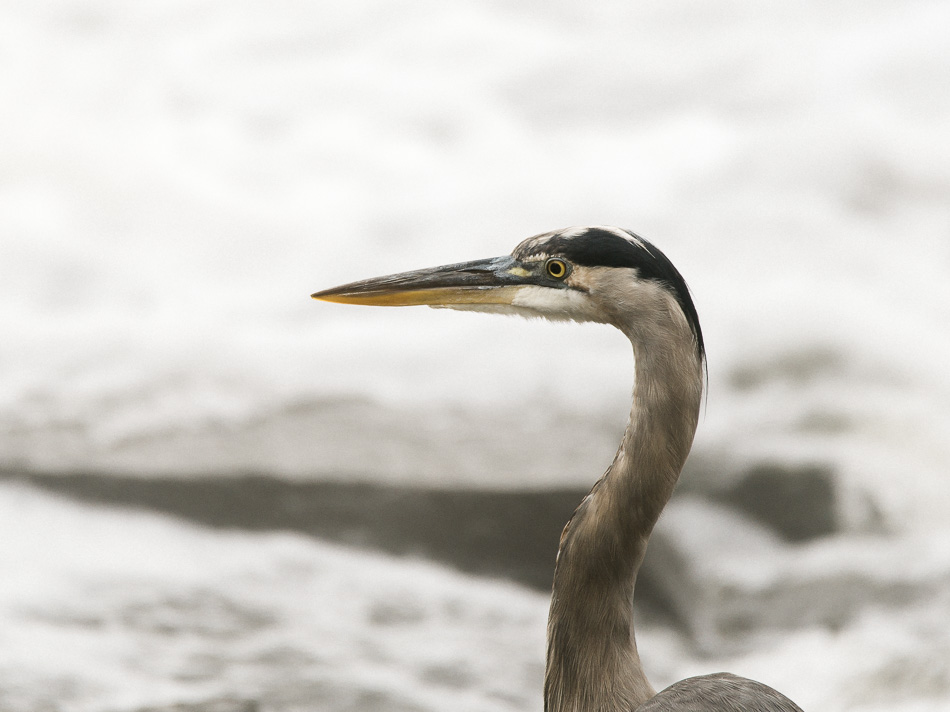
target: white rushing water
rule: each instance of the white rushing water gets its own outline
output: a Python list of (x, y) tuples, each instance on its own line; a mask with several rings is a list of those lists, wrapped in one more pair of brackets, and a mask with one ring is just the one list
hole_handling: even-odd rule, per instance
[[(511, 584), (475, 579), (430, 565), (337, 548), (288, 534), (216, 533), (149, 515), (82, 506), (6, 484), (0, 487), (3, 580), (0, 592), (0, 710), (112, 710), (222, 698), (261, 699), (266, 710), (539, 710), (547, 596)], [(714, 669), (727, 669), (766, 681), (793, 696), (805, 709), (890, 710), (938, 709), (945, 698), (950, 635), (946, 625), (947, 595), (911, 609), (868, 608), (854, 623), (836, 631), (813, 625), (761, 640), (753, 652), (698, 658), (664, 629), (645, 627), (637, 634), (651, 679), (660, 685)], [(941, 567), (948, 566), (945, 539)]]
[[(846, 559), (873, 577), (881, 567), (919, 559), (929, 594), (913, 606), (869, 607), (839, 631), (807, 628), (740, 658), (712, 661), (762, 675), (817, 709), (936, 709), (950, 701), (945, 613), (950, 502), (950, 131), (950, 6), (940, 0), (854, 4), (718, 2), (503, 4), (491, 0), (319, 3), (49, 1), (6, 3), (0, 10), (0, 462), (3, 469), (229, 474), (250, 469), (301, 478), (369, 478), (394, 482), (539, 487), (588, 483), (608, 461), (626, 410), (631, 374), (629, 346), (608, 330), (424, 310), (371, 310), (312, 303), (308, 293), (351, 279), (508, 252), (527, 235), (573, 224), (618, 224), (641, 232), (669, 254), (693, 288), (708, 346), (710, 389), (694, 453), (735, 468), (762, 461), (828, 464), (839, 478), (843, 522), (860, 538), (870, 508), (892, 534), (880, 558), (874, 541), (797, 553), (796, 570), (836, 571)], [(423, 708), (536, 709), (544, 597), (430, 568), (342, 553), (304, 541), (212, 534), (157, 520), (65, 504), (16, 490), (3, 493), (1, 556), (21, 562), (5, 590), (0, 701), (12, 710), (40, 709), (43, 699), (63, 699), (64, 709), (113, 709), (204, 692), (177, 672), (178, 649), (136, 678), (128, 647), (159, 645), (132, 624), (110, 622), (161, 581), (162, 602), (240, 580), (237, 608), (260, 595), (270, 616), (298, 616), (310, 594), (336, 600), (330, 589), (290, 591), (270, 582), (283, 565), (342, 584), (338, 567), (363, 566), (368, 572), (351, 594), (366, 607), (383, 580), (402, 579), (417, 607), (485, 604), (491, 633), (461, 617), (441, 644), (454, 672), (426, 673), (428, 662), (407, 662), (406, 682), (387, 657), (349, 687), (375, 654), (360, 648), (357, 617), (336, 630), (321, 603), (311, 629), (291, 627), (293, 653), (336, 661), (314, 669), (339, 710), (349, 689), (382, 690)], [(710, 669), (656, 631), (658, 678)], [(110, 569), (69, 553), (98, 548), (130, 531)], [(406, 644), (414, 661), (444, 623), (432, 618)], [(71, 533), (30, 558), (23, 546), (65, 526)], [(478, 635), (480, 651), (519, 663), (482, 668), (465, 635)], [(288, 628), (260, 626), (268, 640), (247, 655), (263, 655)], [(341, 654), (309, 648), (308, 633), (332, 638)], [(73, 687), (46, 698), (30, 695), (53, 678)], [(155, 568), (140, 572), (134, 547), (157, 552)], [(202, 570), (203, 557), (233, 561), (235, 568)]]

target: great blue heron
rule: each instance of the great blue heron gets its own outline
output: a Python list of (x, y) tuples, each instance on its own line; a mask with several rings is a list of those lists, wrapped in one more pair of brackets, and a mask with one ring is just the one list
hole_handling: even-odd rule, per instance
[(585, 497), (562, 532), (557, 556), (548, 624), (544, 699), (546, 712), (754, 712), (802, 712), (792, 701), (764, 684), (725, 673), (688, 678), (656, 693), (646, 677), (636, 646), (632, 605), (635, 582), (652, 529), (671, 495), (693, 442), (703, 390), (705, 353), (698, 317), (684, 278), (660, 250), (634, 233), (614, 227), (577, 227), (541, 234), (521, 242), (511, 255), (402, 273), (356, 282), (312, 294), (315, 299), (341, 303), (396, 306), (420, 305), (609, 324), (621, 330), (631, 341), (635, 356), (635, 383), (630, 417), (613, 463)]

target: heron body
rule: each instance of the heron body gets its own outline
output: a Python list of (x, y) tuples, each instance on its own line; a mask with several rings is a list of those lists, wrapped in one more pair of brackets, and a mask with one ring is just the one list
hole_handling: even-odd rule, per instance
[(665, 255), (651, 243), (628, 231), (612, 227), (578, 227), (541, 234), (521, 242), (511, 255), (370, 279), (315, 293), (313, 298), (336, 302), (395, 306), (425, 304), (430, 306), (609, 324), (621, 330), (631, 342), (635, 356), (635, 383), (630, 417), (614, 461), (577, 508), (562, 533), (557, 558), (548, 623), (544, 699), (547, 712), (802, 712), (791, 700), (763, 684), (724, 673), (684, 679), (657, 694), (645, 675), (636, 645), (632, 605), (636, 578), (653, 528), (672, 492), (692, 445), (703, 391), (705, 352), (699, 320), (685, 281)]

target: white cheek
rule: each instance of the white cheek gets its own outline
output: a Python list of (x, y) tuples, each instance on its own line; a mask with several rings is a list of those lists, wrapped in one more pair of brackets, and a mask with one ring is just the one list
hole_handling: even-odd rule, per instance
[(536, 286), (527, 286), (520, 288), (512, 301), (512, 306), (532, 312), (536, 315), (555, 320), (596, 321), (602, 320), (597, 314), (593, 304), (586, 294), (572, 289), (559, 289)]

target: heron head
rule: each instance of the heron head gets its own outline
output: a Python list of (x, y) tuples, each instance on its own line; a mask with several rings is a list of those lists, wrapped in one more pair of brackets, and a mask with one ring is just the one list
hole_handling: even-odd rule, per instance
[(434, 307), (493, 312), (551, 319), (614, 324), (629, 334), (634, 325), (647, 323), (658, 314), (674, 311), (687, 324), (695, 338), (700, 357), (704, 356), (702, 336), (696, 311), (684, 280), (668, 258), (655, 246), (631, 232), (619, 228), (598, 226), (569, 228), (537, 235), (521, 242), (510, 255), (395, 274), (359, 281), (314, 293), (313, 299), (342, 303), (390, 306), (426, 305)]

